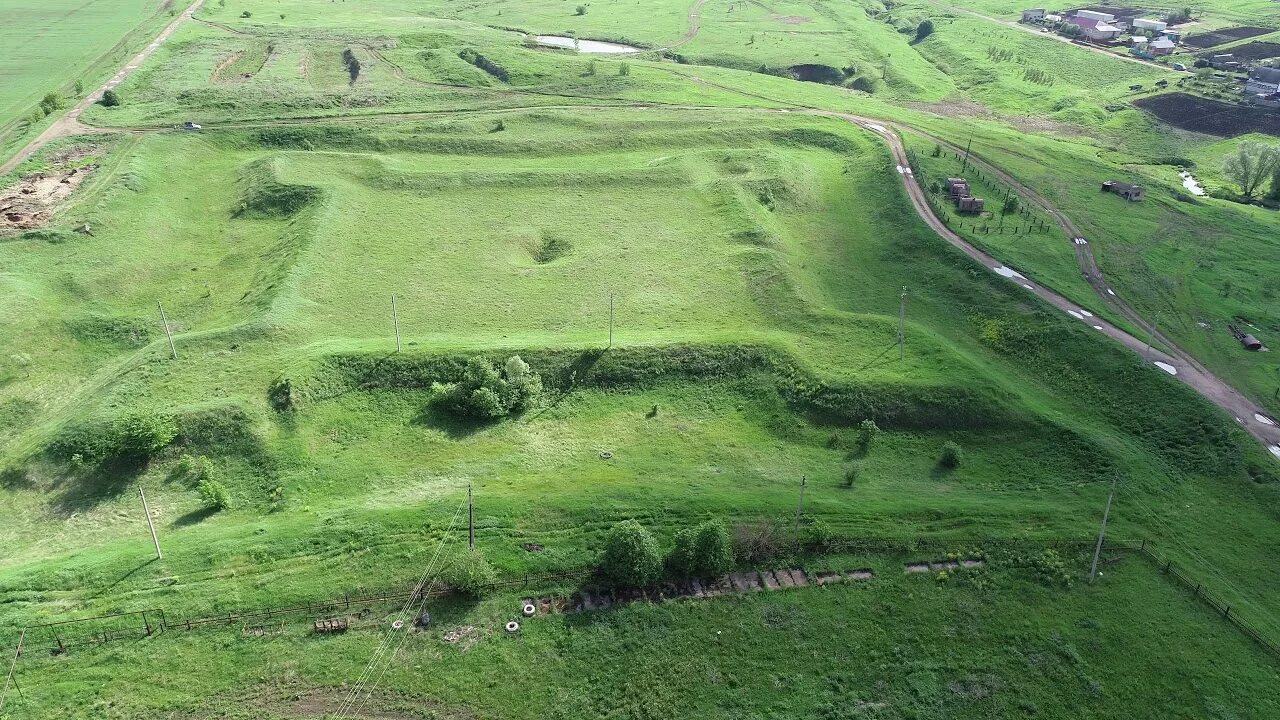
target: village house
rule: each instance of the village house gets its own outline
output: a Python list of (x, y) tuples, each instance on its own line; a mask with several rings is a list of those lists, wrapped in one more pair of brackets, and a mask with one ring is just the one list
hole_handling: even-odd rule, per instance
[(1108, 23), (1112, 23), (1116, 18), (1113, 14), (1087, 10), (1079, 10), (1074, 17)]
[(1134, 202), (1141, 201), (1144, 197), (1144, 189), (1139, 185), (1134, 185), (1112, 180), (1110, 180), (1102, 183), (1102, 190), (1116, 194), (1130, 201)]
[(1091, 41), (1102, 42), (1113, 40), (1121, 34), (1120, 29), (1104, 21), (1078, 16), (1066, 19), (1067, 26), (1074, 25), (1080, 29), (1081, 36)]
[(1022, 22), (1029, 22), (1038, 21), (1044, 19), (1046, 15), (1046, 9), (1029, 9), (1022, 11)]
[(1215, 69), (1224, 70), (1236, 70), (1240, 69), (1240, 62), (1236, 60), (1232, 54), (1217, 54), (1211, 56), (1208, 60), (1209, 66)]
[(1159, 37), (1149, 42), (1147, 46), (1150, 53), (1154, 56), (1165, 56), (1171, 54), (1174, 50), (1176, 46), (1174, 42), (1167, 37)]

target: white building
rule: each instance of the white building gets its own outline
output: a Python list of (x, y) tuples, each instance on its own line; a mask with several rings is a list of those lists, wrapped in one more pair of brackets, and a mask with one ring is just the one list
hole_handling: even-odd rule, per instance
[(1081, 10), (1076, 13), (1075, 17), (1098, 21), (1105, 23), (1110, 23), (1115, 20), (1115, 16), (1112, 14), (1105, 13), (1086, 10)]
[(1132, 23), (1133, 30), (1137, 31), (1141, 31), (1145, 30), (1150, 31), (1156, 34), (1161, 34), (1165, 32), (1167, 28), (1167, 23), (1163, 21), (1148, 19), (1135, 19)]

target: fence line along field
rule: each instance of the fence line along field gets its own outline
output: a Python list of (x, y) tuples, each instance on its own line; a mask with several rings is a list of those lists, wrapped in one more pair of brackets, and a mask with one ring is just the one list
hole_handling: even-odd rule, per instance
[[(1023, 8), (992, 0), (937, 4), (522, 0), (480, 5), (394, 0), (213, 0), (196, 9), (103, 99), (51, 131), (0, 183), (0, 628), (3, 718), (848, 717), (1268, 717), (1276, 714), (1274, 648), (1280, 629), (1271, 554), (1279, 539), (1280, 450), (1258, 442), (1280, 411), (1280, 360), (1237, 339), (1280, 345), (1271, 178), (1244, 193), (1223, 160), (1246, 150), (1268, 158), (1265, 133), (1225, 138), (1181, 130), (1160, 104), (1180, 102), (1172, 70), (1173, 58), (1143, 64), (1051, 38), (1016, 22)], [(29, 5), (0, 31), (0, 61), (25, 69), (13, 96), (121, 70), (74, 56), (69, 39), (146, 48), (173, 17), (165, 5), (98, 0), (58, 13)], [(1237, 419), (1153, 362), (1160, 352), (1235, 389), (1259, 413)], [(1205, 32), (1280, 19), (1251, 0), (1221, 0), (1195, 13)], [(579, 598), (582, 612), (545, 612), (543, 598)], [(1141, 186), (1140, 202), (1102, 191), (1106, 181)], [(1083, 322), (1086, 307), (1136, 351)], [(39, 65), (23, 54), (31, 37), (50, 42)], [(961, 251), (968, 241), (998, 260), (983, 265)]]

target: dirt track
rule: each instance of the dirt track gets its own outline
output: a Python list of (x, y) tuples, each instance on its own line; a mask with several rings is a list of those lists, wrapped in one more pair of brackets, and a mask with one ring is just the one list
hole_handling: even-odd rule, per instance
[(60, 117), (48, 128), (7, 161), (0, 166), (0, 175), (7, 174), (45, 145), (58, 138), (74, 135), (110, 131), (87, 127), (80, 122), (79, 118), (83, 111), (100, 100), (104, 92), (116, 87), (145, 61), (177, 28), (183, 21), (190, 19), (196, 10), (203, 4), (204, 0), (195, 0), (184, 12), (179, 15), (168, 25), (140, 52), (128, 61), (124, 67), (102, 86), (92, 92)]
[[(1096, 316), (1083, 314), (1081, 307), (1055, 292), (1023, 276), (1009, 278), (1038, 297), (1148, 359), (1152, 363), (1162, 363), (1174, 369), (1176, 378), (1191, 387), (1235, 418), (1246, 430), (1269, 447), (1280, 447), (1280, 426), (1258, 419), (1266, 416), (1265, 410), (1210, 372), (1183, 351), (1170, 343), (1171, 355), (1149, 347), (1146, 343)], [(927, 202), (925, 193), (912, 173), (899, 173), (917, 214), (940, 236), (992, 271), (1007, 267), (994, 257), (983, 252), (952, 231), (934, 215)], [(909, 165), (904, 145), (890, 123), (839, 113), (818, 112), (818, 114), (844, 118), (879, 135), (890, 147), (896, 163), (904, 168)], [(1064, 215), (1033, 192), (1030, 197), (1052, 214), (1066, 229), (1075, 227)], [(1112, 306), (1128, 308), (1117, 299)], [(1080, 236), (1067, 230), (1072, 237)]]

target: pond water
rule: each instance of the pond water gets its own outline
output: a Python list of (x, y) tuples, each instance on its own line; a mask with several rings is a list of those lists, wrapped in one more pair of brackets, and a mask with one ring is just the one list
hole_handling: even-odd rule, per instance
[(573, 49), (583, 53), (606, 54), (622, 54), (643, 52), (642, 48), (621, 44), (599, 41), (573, 38), (564, 36), (540, 35), (537, 38), (538, 43), (543, 45)]
[(1199, 196), (1205, 196), (1206, 192), (1203, 187), (1193, 175), (1186, 171), (1181, 171), (1179, 175), (1182, 179), (1185, 188), (1194, 195)]

